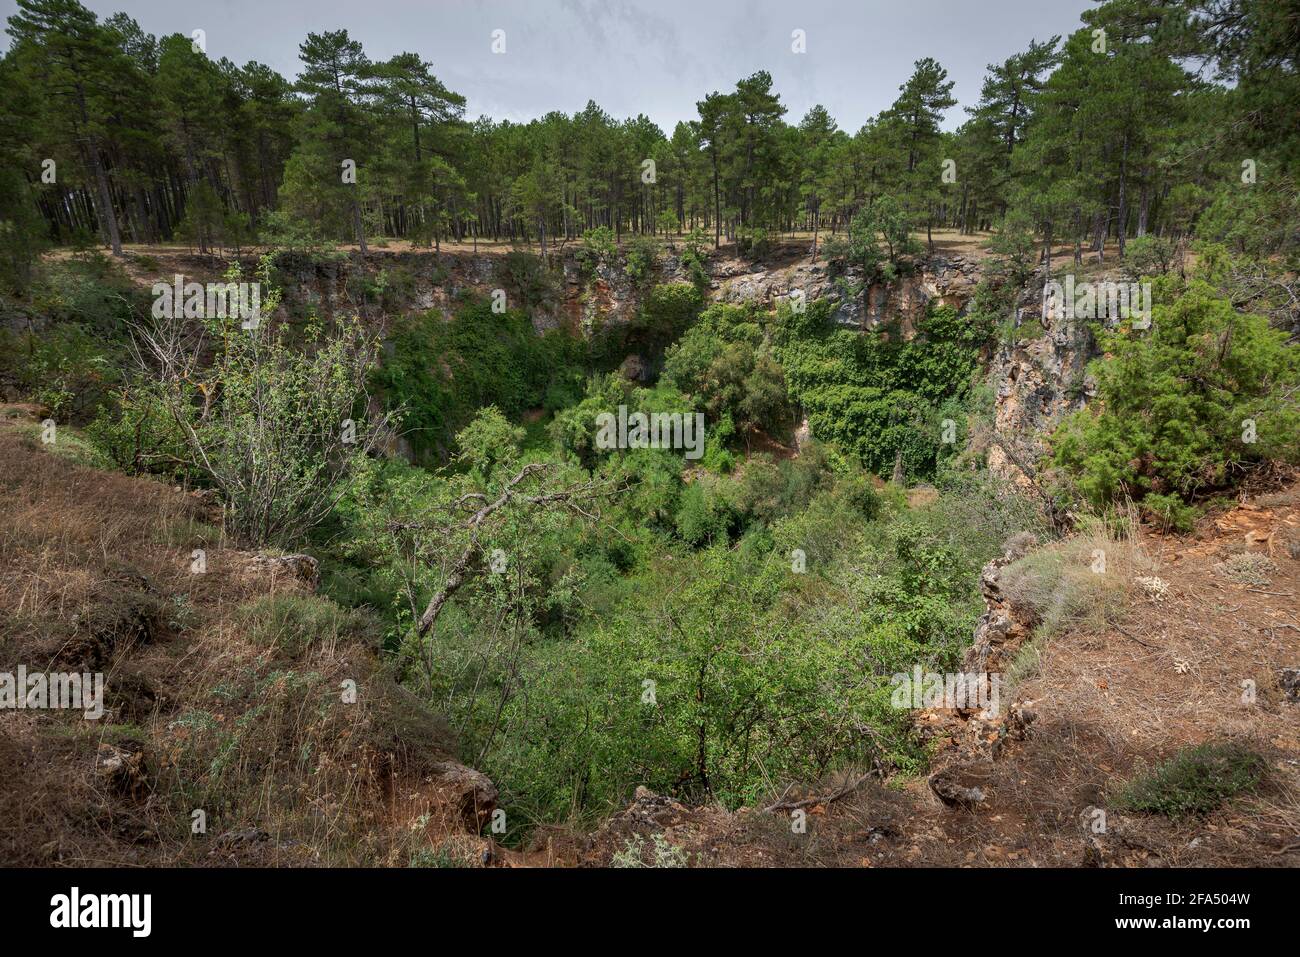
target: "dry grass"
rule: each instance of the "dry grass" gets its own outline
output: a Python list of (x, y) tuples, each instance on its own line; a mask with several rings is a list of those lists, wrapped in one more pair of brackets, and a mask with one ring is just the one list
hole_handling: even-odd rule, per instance
[[(0, 423), (0, 669), (104, 671), (107, 711), (99, 722), (59, 711), (0, 711), (0, 864), (406, 864), (416, 852), (466, 831), (459, 814), (428, 770), (449, 756), (450, 738), (445, 727), (397, 687), (375, 658), (373, 634), (365, 617), (293, 587), (241, 573), (250, 555), (227, 547), (199, 501), (166, 485), (81, 467), (33, 445), (13, 426)], [(100, 773), (97, 757), (103, 748), (140, 756), (139, 774), (127, 786)], [(191, 573), (191, 551), (206, 548), (208, 573)], [(356, 682), (356, 703), (343, 702), (343, 681)], [(192, 833), (195, 810), (206, 814), (206, 833)]]
[(1090, 522), (1070, 538), (1032, 551), (1000, 571), (1000, 583), (1015, 609), (1035, 624), (1035, 634), (1041, 641), (1066, 630), (1099, 631), (1122, 620), (1136, 595), (1143, 592), (1143, 579), (1155, 578), (1156, 564), (1143, 550), (1137, 538), (1135, 522), (1130, 520), (1116, 523)]

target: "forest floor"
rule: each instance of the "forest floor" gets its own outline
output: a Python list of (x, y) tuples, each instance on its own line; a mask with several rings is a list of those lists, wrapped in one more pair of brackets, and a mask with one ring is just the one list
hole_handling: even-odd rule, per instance
[[(995, 234), (988, 231), (962, 233), (955, 229), (934, 229), (930, 234), (935, 254), (980, 259), (988, 255), (986, 244)], [(503, 255), (517, 249), (538, 253), (541, 247), (535, 242), (514, 243), (508, 240), (481, 239), (476, 242), (445, 241), (440, 243), (439, 252), (451, 255)], [(123, 249), (128, 258), (149, 257), (158, 259), (212, 261), (199, 255), (196, 247), (182, 243), (150, 244), (123, 243)], [(773, 238), (774, 255), (800, 257), (809, 253), (814, 235), (809, 229), (778, 234)], [(381, 257), (386, 254), (435, 253), (435, 247), (395, 238), (376, 237), (368, 242), (368, 254)], [(1066, 242), (1053, 244), (1054, 262), (1070, 263), (1073, 253), (1073, 244)], [(1118, 262), (1118, 243), (1112, 239), (1104, 245), (1105, 262)], [(268, 247), (252, 245), (240, 249), (241, 256), (246, 258), (268, 251)], [(717, 255), (735, 256), (735, 243), (724, 239)], [(339, 243), (328, 247), (339, 251), (356, 252), (360, 248), (354, 243)], [(686, 239), (683, 233), (658, 238), (670, 245), (678, 245)], [(548, 252), (576, 247), (579, 241), (571, 240), (557, 245), (548, 244)], [(53, 258), (76, 255), (72, 250), (61, 248), (46, 254)], [(818, 235), (818, 245), (824, 245), (834, 234), (823, 229)], [(1095, 262), (1095, 250), (1085, 250), (1084, 265)], [(912, 236), (924, 246), (927, 234), (921, 230)], [(219, 258), (233, 257), (234, 249), (219, 249)], [(106, 245), (97, 249), (106, 256), (111, 252)]]
[[(0, 405), (0, 672), (104, 674), (103, 715), (95, 720), (77, 709), (0, 708), (0, 865), (406, 865), (413, 855), (437, 846), (460, 863), (482, 863), (490, 842), (477, 836), (496, 793), (486, 778), (456, 763), (451, 732), (386, 674), (365, 619), (315, 594), (316, 564), (309, 558), (243, 551), (224, 539), (208, 498), (159, 481), (96, 468), (94, 451), (69, 429), (60, 429), (54, 444), (44, 445), (36, 406)], [(351, 701), (339, 689), (356, 682)]]

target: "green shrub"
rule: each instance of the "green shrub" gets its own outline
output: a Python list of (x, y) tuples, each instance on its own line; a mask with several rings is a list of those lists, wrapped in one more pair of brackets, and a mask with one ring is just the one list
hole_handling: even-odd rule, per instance
[(1246, 466), (1271, 460), (1300, 462), (1300, 351), (1286, 344), (1286, 334), (1270, 328), (1266, 317), (1240, 313), (1208, 283), (1196, 279), (1175, 297), (1171, 281), (1159, 281), (1150, 331), (1126, 329), (1100, 334), (1104, 356), (1089, 368), (1097, 383), (1097, 401), (1067, 419), (1052, 438), (1053, 458), (1083, 498), (1099, 507), (1130, 497), (1164, 523), (1186, 529), (1195, 515), (1187, 507), (1195, 501), (1234, 488)]
[(708, 287), (710, 279), (707, 257), (708, 237), (700, 227), (694, 227), (686, 236), (681, 257), (682, 266), (692, 284), (703, 292)]
[(61, 322), (42, 332), (15, 334), (0, 330), (0, 379), (10, 380), (21, 394), (44, 406), (57, 422), (83, 421), (92, 416), (109, 400), (110, 390), (120, 379), (120, 356), (87, 327), (75, 322)]
[(1125, 263), (1130, 275), (1137, 277), (1163, 275), (1168, 273), (1174, 262), (1177, 248), (1173, 240), (1153, 234), (1148, 234), (1128, 240), (1125, 251)]
[(537, 311), (544, 311), (554, 306), (560, 294), (560, 279), (541, 257), (521, 250), (512, 250), (503, 257), (498, 266), (498, 277), (510, 297), (510, 304), (517, 307), (530, 316)]
[(649, 348), (660, 349), (677, 338), (697, 319), (704, 305), (704, 298), (696, 287), (688, 283), (668, 283), (654, 286), (644, 300), (636, 320), (636, 332), (634, 339)]
[(1235, 796), (1255, 791), (1264, 778), (1267, 764), (1260, 756), (1238, 745), (1227, 743), (1207, 743), (1181, 751), (1149, 772), (1133, 779), (1124, 786), (1116, 800), (1117, 807), (1128, 810), (1162, 814), (1176, 819), (1210, 812)]
[(830, 302), (820, 299), (797, 313), (786, 303), (779, 308), (775, 355), (782, 367), (789, 394), (802, 405), (815, 436), (857, 458), (864, 467), (878, 474), (890, 473), (899, 454), (908, 479), (928, 478), (963, 446), (960, 435), (951, 443), (943, 442), (945, 418), (965, 427), (964, 406), (970, 399), (979, 364), (980, 350), (993, 331), (988, 316), (959, 316), (950, 308), (932, 308), (918, 327), (916, 337), (904, 342), (897, 336), (881, 338), (834, 326), (830, 321)]
[(676, 521), (678, 535), (689, 545), (700, 547), (728, 540), (735, 518), (732, 504), (719, 486), (702, 478), (685, 487), (681, 495)]
[(582, 271), (589, 277), (599, 266), (611, 264), (617, 257), (617, 245), (614, 231), (607, 226), (600, 226), (584, 231), (579, 248), (575, 255)]
[(131, 473), (150, 473), (166, 475), (175, 480), (199, 477), (200, 473), (189, 464), (187, 450), (179, 425), (155, 392), (139, 383), (133, 383), (124, 390), (115, 403), (102, 407), (96, 417), (85, 429), (87, 435), (104, 453), (116, 468)]
[(654, 237), (645, 235), (634, 235), (626, 245), (625, 258), (625, 273), (635, 286), (646, 286), (653, 278), (656, 271), (659, 253), (659, 242)]

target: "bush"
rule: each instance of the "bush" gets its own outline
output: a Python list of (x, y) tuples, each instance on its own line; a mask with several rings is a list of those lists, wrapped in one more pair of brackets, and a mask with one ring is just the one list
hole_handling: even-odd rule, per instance
[(728, 416), (744, 436), (759, 430), (782, 438), (791, 429), (793, 418), (784, 373), (752, 309), (715, 303), (707, 309), (696, 324), (666, 353), (662, 381), (694, 398), (696, 406), (714, 422)]
[(45, 407), (51, 416), (60, 422), (83, 421), (95, 414), (110, 399), (110, 391), (120, 378), (120, 358), (85, 326), (73, 321), (54, 325), (41, 334), (31, 333), (13, 334), (0, 329), (0, 379), (11, 381), (19, 392)]
[(830, 303), (819, 299), (797, 314), (787, 304), (780, 307), (775, 351), (791, 396), (802, 405), (814, 434), (858, 459), (863, 466), (881, 475), (890, 471), (899, 454), (908, 479), (931, 477), (943, 461), (956, 454), (961, 442), (944, 443), (943, 419), (964, 422), (963, 406), (969, 401), (979, 365), (979, 350), (993, 330), (990, 324), (979, 316), (960, 317), (950, 308), (932, 308), (911, 340), (882, 339), (835, 327), (829, 320)]
[(1115, 803), (1122, 809), (1166, 815), (1175, 819), (1210, 812), (1237, 795), (1253, 792), (1263, 780), (1267, 765), (1261, 757), (1238, 745), (1227, 743), (1209, 743), (1183, 750), (1151, 771), (1132, 780), (1120, 792)]
[(599, 266), (611, 264), (617, 258), (617, 245), (614, 232), (609, 227), (599, 226), (583, 232), (580, 246), (575, 255), (583, 272), (590, 276)]
[(701, 228), (695, 227), (686, 236), (681, 257), (682, 266), (693, 285), (702, 292), (708, 287), (710, 279), (707, 258), (707, 249), (708, 237)]
[[(614, 854), (611, 860), (611, 866), (617, 868), (683, 868), (689, 866), (689, 855), (685, 849), (670, 843), (662, 833), (655, 833), (649, 846), (641, 835), (633, 835), (626, 840), (622, 849)], [(650, 855), (650, 862), (646, 862), (647, 849)]]
[(656, 270), (659, 253), (659, 242), (652, 236), (636, 235), (627, 243), (625, 273), (635, 286), (646, 286), (653, 278)]
[(1129, 604), (1129, 590), (1134, 577), (1149, 570), (1151, 564), (1138, 550), (1131, 538), (1117, 538), (1096, 522), (1094, 529), (1082, 531), (1066, 541), (1035, 549), (1002, 569), (999, 575), (1001, 586), (1013, 605), (1036, 622), (1036, 636), (1047, 638), (1073, 626), (1100, 630), (1121, 620)]
[(134, 382), (127, 386), (114, 405), (102, 408), (97, 416), (86, 428), (86, 434), (105, 454), (116, 468), (131, 473), (152, 473), (166, 475), (176, 480), (201, 477), (201, 473), (188, 462), (187, 446), (179, 424), (171, 415), (166, 405), (149, 383)]
[(498, 267), (498, 277), (510, 297), (512, 306), (516, 304), (527, 315), (553, 307), (560, 294), (560, 280), (541, 257), (521, 250), (513, 250), (503, 257)]
[(1133, 277), (1164, 275), (1171, 269), (1178, 249), (1172, 239), (1151, 234), (1128, 240), (1125, 251), (1125, 263), (1128, 273)]
[(676, 521), (678, 535), (689, 545), (699, 547), (727, 541), (735, 516), (732, 504), (721, 488), (702, 478), (685, 487), (681, 495)]
[(677, 338), (697, 319), (704, 305), (704, 298), (696, 287), (688, 283), (668, 283), (654, 286), (643, 302), (635, 324), (633, 339), (652, 349), (660, 349)]
[(1143, 333), (1123, 328), (1100, 336), (1104, 357), (1089, 367), (1097, 383), (1098, 400), (1065, 421), (1052, 438), (1053, 458), (1088, 502), (1103, 507), (1129, 496), (1165, 523), (1185, 529), (1195, 514), (1186, 507), (1199, 499), (1235, 488), (1249, 464), (1269, 461), (1300, 462), (1300, 351), (1286, 345), (1286, 334), (1270, 328), (1266, 317), (1238, 313), (1231, 303), (1203, 281), (1195, 280), (1174, 299), (1170, 280), (1159, 281), (1150, 331)]
[[(290, 344), (286, 330), (267, 320), (250, 329), (241, 329), (239, 319), (206, 318), (197, 328), (188, 319), (160, 317), (150, 326), (137, 327), (136, 350), (140, 360), (141, 388), (168, 411), (183, 438), (186, 465), (219, 490), (227, 502), (231, 535), (245, 544), (293, 544), (330, 514), (381, 439), (387, 435), (390, 419), (368, 420), (367, 379), (375, 367), (379, 346), (355, 320), (342, 322), (329, 334), (314, 324), (299, 347)], [(269, 283), (270, 259), (264, 256), (259, 275), (265, 287), (261, 304), (265, 316), (273, 315), (280, 299)]]

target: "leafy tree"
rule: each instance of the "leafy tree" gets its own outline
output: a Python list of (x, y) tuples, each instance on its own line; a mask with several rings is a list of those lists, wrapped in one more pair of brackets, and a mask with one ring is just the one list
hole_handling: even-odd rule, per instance
[(1053, 459), (1087, 501), (1103, 507), (1128, 496), (1162, 519), (1184, 528), (1194, 515), (1187, 505), (1233, 488), (1251, 465), (1271, 460), (1300, 461), (1300, 406), (1295, 398), (1300, 379), (1300, 359), (1281, 333), (1271, 329), (1266, 317), (1240, 313), (1204, 279), (1195, 279), (1179, 291), (1168, 278), (1160, 281), (1160, 300), (1153, 310), (1150, 332), (1142, 334), (1126, 328), (1100, 334), (1105, 356), (1092, 365), (1098, 400), (1066, 421), (1052, 439)]

